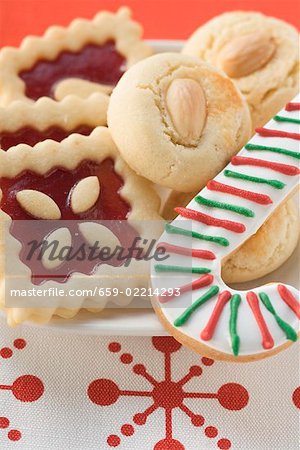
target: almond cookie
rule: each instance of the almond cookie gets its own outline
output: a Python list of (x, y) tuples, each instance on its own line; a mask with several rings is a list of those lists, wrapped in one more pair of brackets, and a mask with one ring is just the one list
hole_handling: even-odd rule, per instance
[(293, 253), (297, 245), (299, 237), (299, 214), (293, 200), (289, 200), (283, 205), (279, 207), (253, 236), (247, 241), (234, 253), (222, 261), (222, 277), (225, 283), (238, 283), (247, 282), (264, 276), (279, 268)]
[[(41, 142), (34, 147), (22, 144), (0, 153), (0, 183), (1, 255), (0, 304), (6, 311), (9, 325), (14, 325), (27, 320), (46, 322), (55, 314), (65, 317), (73, 317), (80, 308), (103, 309), (108, 301), (124, 306), (133, 299), (125, 293), (126, 288), (149, 285), (149, 263), (132, 258), (129, 266), (115, 256), (109, 259), (91, 258), (58, 260), (51, 258), (44, 252), (41, 258), (36, 258), (34, 253), (31, 258), (24, 257), (24, 253), (31, 238), (42, 243), (46, 237), (66, 250), (71, 246), (77, 250), (77, 244), (93, 245), (98, 239), (113, 248), (127, 248), (134, 237), (147, 237), (149, 220), (158, 221), (159, 199), (147, 181), (137, 176), (121, 158), (106, 127), (98, 127), (88, 136), (73, 134), (60, 143), (49, 140)], [(32, 297), (13, 298), (8, 285), (11, 279), (15, 290), (18, 277), (21, 281), (22, 291), (28, 292), (35, 287), (47, 287), (54, 294), (36, 298)], [(75, 296), (67, 295), (62, 297), (55, 293), (62, 288), (67, 294), (82, 289), (87, 294)], [(116, 296), (102, 293), (117, 287), (121, 292)]]
[(60, 142), (71, 134), (76, 133), (84, 135), (89, 135), (95, 127), (106, 124), (107, 118), (107, 110), (109, 101), (109, 97), (102, 93), (95, 93), (85, 100), (73, 95), (66, 98), (62, 102), (57, 102), (49, 98), (44, 97), (33, 103), (29, 103), (21, 101), (15, 101), (5, 108), (0, 106), (0, 149), (6, 151), (11, 147), (21, 144), (26, 144), (33, 146), (42, 141), (49, 139)]
[[(168, 257), (162, 264), (152, 263), (152, 284), (157, 294), (153, 301), (156, 312), (166, 329), (180, 342), (203, 355), (217, 359), (246, 362), (265, 358), (284, 350), (298, 339), (300, 313), (299, 286), (294, 287), (275, 282), (249, 290), (236, 290), (227, 286), (221, 276), (221, 261), (234, 252), (261, 227), (277, 208), (299, 189), (299, 175), (300, 105), (299, 96), (255, 135), (252, 139), (231, 161), (229, 165), (212, 180), (207, 185), (186, 208), (180, 207), (176, 208), (178, 216), (171, 224), (167, 224), (158, 246), (164, 248)], [(251, 259), (249, 269), (254, 266)]]
[(182, 53), (196, 56), (222, 69), (233, 81), (246, 98), (251, 112), (254, 133), (255, 128), (263, 125), (279, 110), (299, 92), (299, 35), (297, 30), (289, 24), (275, 18), (266, 16), (260, 13), (236, 11), (223, 14), (211, 20), (195, 31), (186, 43)]
[(127, 163), (139, 174), (160, 185), (183, 192), (190, 192), (198, 188), (226, 165), (232, 155), (237, 152), (250, 136), (251, 123), (247, 104), (231, 80), (217, 69), (208, 64), (188, 55), (172, 53), (157, 54), (140, 62), (126, 72), (112, 93), (108, 111), (108, 125), (114, 140)]
[[(109, 89), (116, 84), (126, 69), (139, 60), (150, 55), (152, 51), (141, 39), (142, 29), (140, 25), (130, 19), (131, 13), (128, 8), (122, 8), (114, 14), (104, 11), (97, 14), (93, 20), (77, 19), (72, 22), (68, 28), (55, 26), (48, 29), (42, 37), (26, 37), (19, 48), (4, 47), (0, 52), (0, 104), (6, 105), (14, 100), (23, 99), (34, 101), (44, 96), (53, 97), (56, 90), (58, 100), (65, 96), (65, 92), (86, 96), (86, 82), (76, 82), (74, 90), (74, 78), (92, 83), (87, 85), (89, 92), (93, 92), (93, 86), (98, 90), (104, 84), (104, 90)], [(64, 86), (59, 88), (60, 82), (64, 82)], [(65, 80), (71, 78), (71, 85)]]

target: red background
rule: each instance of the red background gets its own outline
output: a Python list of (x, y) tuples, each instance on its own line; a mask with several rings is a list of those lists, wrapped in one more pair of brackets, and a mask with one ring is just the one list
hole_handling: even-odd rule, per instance
[(300, 0), (214, 0), (117, 0), (0, 0), (0, 46), (7, 45), (18, 45), (24, 36), (31, 34), (41, 35), (49, 25), (55, 24), (66, 25), (75, 17), (82, 17), (91, 18), (98, 11), (104, 8), (115, 11), (119, 6), (126, 5), (130, 6), (134, 13), (134, 17), (143, 24), (146, 38), (163, 38), (184, 39), (188, 37), (195, 28), (212, 17), (226, 11), (239, 9), (246, 10), (257, 10), (283, 19), (293, 24), (299, 28), (300, 8)]

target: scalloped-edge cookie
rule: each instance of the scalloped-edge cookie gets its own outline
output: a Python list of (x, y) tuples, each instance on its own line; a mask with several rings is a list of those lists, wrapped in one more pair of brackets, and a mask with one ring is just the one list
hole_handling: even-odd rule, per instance
[[(55, 26), (50, 27), (42, 37), (26, 37), (19, 48), (5, 47), (0, 52), (0, 104), (6, 105), (15, 100), (19, 99), (36, 100), (43, 96), (54, 97), (54, 91), (62, 80), (78, 78), (91, 82), (111, 86), (116, 84), (126, 69), (138, 61), (150, 55), (152, 51), (145, 42), (141, 41), (142, 29), (138, 23), (131, 20), (131, 11), (127, 8), (121, 8), (115, 13), (104, 11), (98, 13), (93, 20), (76, 19), (66, 28)], [(80, 82), (78, 94), (80, 96)], [(85, 89), (85, 82), (82, 87)]]
[[(23, 276), (22, 289), (29, 289), (38, 284), (34, 278), (35, 273), (43, 274), (43, 259), (37, 269), (21, 259), (20, 252), (24, 230), (24, 220), (41, 219), (34, 222), (41, 225), (42, 234), (41, 238), (53, 231), (59, 242), (68, 244), (81, 235), (88, 241), (95, 231), (99, 234), (104, 233), (113, 242), (118, 242), (126, 248), (126, 233), (120, 231), (116, 225), (111, 229), (95, 222), (101, 220), (125, 220), (130, 230), (141, 237), (148, 236), (149, 220), (161, 225), (161, 220), (158, 214), (160, 201), (148, 182), (134, 173), (122, 159), (106, 127), (98, 127), (88, 136), (73, 134), (60, 143), (49, 140), (40, 143), (33, 147), (22, 144), (0, 153), (0, 220), (1, 224), (0, 261), (0, 305), (6, 310), (8, 323), (12, 326), (27, 320), (38, 322), (48, 322), (52, 316), (73, 317), (85, 304), (88, 299), (83, 296), (73, 297), (51, 297), (51, 307), (49, 307), (49, 298), (39, 300), (36, 307), (5, 307), (5, 284), (8, 280), (5, 276), (5, 245), (9, 246), (9, 264), (13, 264), (14, 273)], [(118, 288), (122, 290), (139, 286), (147, 286), (149, 279), (149, 262), (132, 259), (131, 265), (110, 263), (91, 266), (88, 271), (68, 266), (64, 280), (56, 280), (56, 269), (46, 266), (47, 276), (42, 280), (47, 287), (70, 289), (92, 289), (101, 287), (101, 279), (105, 288)], [(109, 300), (120, 305), (127, 305), (133, 298), (123, 293), (116, 297), (96, 295), (88, 309), (103, 309)], [(64, 221), (64, 228), (51, 229), (51, 221), (74, 219), (80, 222), (79, 231), (69, 234)], [(9, 226), (8, 238), (4, 239), (4, 222)]]
[(94, 93), (86, 99), (82, 99), (74, 95), (70, 95), (60, 102), (44, 97), (33, 103), (29, 103), (19, 100), (12, 103), (6, 107), (0, 107), (0, 149), (6, 151), (11, 147), (21, 144), (26, 144), (33, 146), (42, 141), (50, 139), (60, 142), (71, 134), (76, 133), (85, 135), (89, 135), (97, 126), (106, 125), (109, 98), (106, 94), (100, 93)]

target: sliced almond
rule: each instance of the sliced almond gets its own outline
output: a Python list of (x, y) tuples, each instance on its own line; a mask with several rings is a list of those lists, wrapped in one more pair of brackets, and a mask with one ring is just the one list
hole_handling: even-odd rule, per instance
[(42, 263), (45, 268), (51, 270), (55, 269), (65, 262), (68, 254), (68, 250), (72, 244), (72, 238), (70, 232), (68, 228), (59, 228), (48, 235), (45, 239), (47, 242), (47, 247), (44, 252), (42, 258)]
[(98, 241), (99, 247), (107, 247), (111, 249), (111, 253), (118, 246), (120, 246), (120, 241), (116, 236), (111, 230), (100, 223), (94, 222), (84, 222), (79, 225), (79, 229), (82, 234), (88, 243), (93, 247)]
[(181, 140), (186, 141), (195, 141), (200, 138), (206, 119), (207, 112), (206, 107), (206, 100), (204, 92), (200, 84), (195, 80), (187, 78), (179, 78), (172, 81), (166, 93), (166, 105), (173, 125)]
[(90, 176), (79, 181), (73, 190), (71, 194), (71, 205), (72, 211), (76, 214), (82, 213), (87, 211), (94, 206), (99, 196), (100, 192), (100, 184), (98, 178), (95, 176)]
[(274, 39), (268, 33), (258, 31), (260, 32), (251, 33), (232, 39), (228, 44), (223, 47), (218, 56), (218, 64), (225, 72), (229, 77), (236, 78), (241, 78), (261, 69), (269, 62), (275, 51), (276, 47)]
[(51, 220), (59, 220), (61, 217), (61, 213), (59, 208), (53, 199), (47, 195), (39, 191), (33, 190), (22, 190), (17, 193), (16, 197), (17, 201), (24, 210), (30, 215), (38, 219)]

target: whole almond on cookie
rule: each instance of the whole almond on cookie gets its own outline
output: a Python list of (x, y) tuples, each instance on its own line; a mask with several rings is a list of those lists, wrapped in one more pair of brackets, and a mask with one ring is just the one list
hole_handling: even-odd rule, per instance
[(276, 47), (274, 40), (271, 36), (264, 32), (258, 32), (254, 33), (250, 33), (236, 38), (230, 41), (223, 48), (220, 52), (218, 58), (218, 63), (228, 76), (234, 78), (240, 78), (248, 75), (264, 67), (274, 54)]
[(195, 141), (200, 138), (205, 122), (207, 113), (206, 108), (206, 100), (205, 95), (201, 86), (197, 81), (187, 78), (180, 78), (172, 81), (168, 88), (166, 95), (166, 102), (167, 110), (170, 116), (173, 125), (176, 131), (182, 140)]

